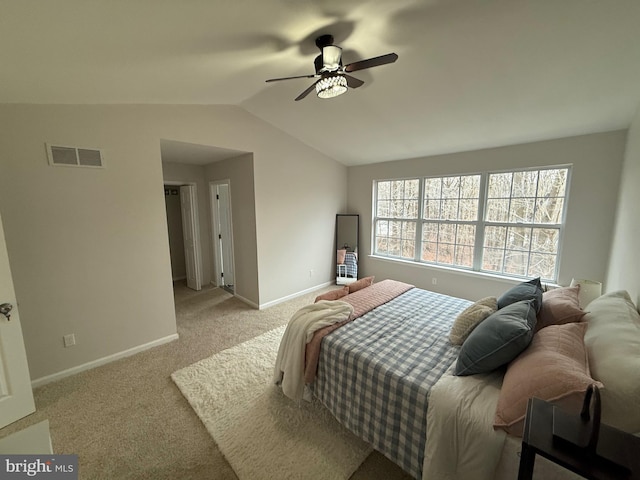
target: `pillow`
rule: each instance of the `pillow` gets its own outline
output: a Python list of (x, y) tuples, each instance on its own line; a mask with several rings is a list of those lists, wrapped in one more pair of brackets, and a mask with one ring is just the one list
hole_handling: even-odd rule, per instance
[(374, 276), (369, 276), (371, 277), (366, 277), (356, 281), (348, 285), (348, 287), (349, 293), (353, 293), (357, 291), (372, 285), (373, 284)]
[(550, 325), (557, 325), (581, 321), (586, 312), (581, 309), (579, 305), (579, 297), (580, 285), (572, 287), (563, 287), (554, 289), (543, 293), (542, 298), (542, 305), (538, 315), (536, 329), (540, 329)]
[(497, 299), (494, 297), (486, 297), (474, 303), (461, 312), (456, 318), (449, 335), (450, 342), (455, 345), (461, 345), (476, 326), (497, 310)]
[(592, 379), (589, 370), (585, 345), (583, 340), (587, 323), (570, 323), (561, 325), (551, 325), (536, 333), (528, 349), (510, 363), (505, 374), (497, 405), (494, 427), (503, 429), (513, 435), (521, 436), (529, 397), (535, 397), (549, 401), (567, 410), (577, 413), (581, 410), (585, 392), (589, 385), (595, 384), (602, 388), (601, 383)]
[(543, 291), (539, 277), (529, 281), (521, 283), (513, 287), (501, 295), (498, 299), (498, 309), (503, 308), (513, 303), (525, 300), (535, 300), (534, 307), (537, 313), (541, 307)]
[(339, 289), (335, 289), (320, 295), (316, 297), (314, 304), (315, 303), (321, 300), (328, 300), (330, 301), (337, 300), (345, 296), (350, 292), (347, 286), (343, 286), (345, 287)]
[(523, 300), (509, 305), (496, 311), (479, 324), (469, 335), (462, 345), (455, 369), (455, 375), (462, 376), (489, 372), (508, 363), (524, 350), (531, 342), (536, 322), (536, 312), (534, 306), (534, 300)]
[(346, 255), (346, 249), (341, 249), (337, 250), (337, 264), (344, 264)]
[(590, 302), (584, 319), (588, 326), (585, 336), (585, 340), (592, 376), (604, 384), (606, 388), (601, 392), (602, 404), (602, 422), (628, 432), (640, 432), (640, 316), (627, 291), (614, 291), (606, 294)]

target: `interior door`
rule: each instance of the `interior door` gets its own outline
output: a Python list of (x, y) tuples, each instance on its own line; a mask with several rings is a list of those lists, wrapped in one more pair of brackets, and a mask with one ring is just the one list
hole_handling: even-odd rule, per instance
[(0, 314), (0, 429), (33, 412), (35, 408), (30, 378), (15, 294), (13, 285), (2, 223), (0, 218), (0, 304), (8, 304), (12, 306), (8, 318)]
[(187, 282), (188, 287), (195, 290), (201, 290), (202, 276), (200, 254), (199, 234), (197, 208), (197, 204), (196, 187), (192, 185), (180, 186), (181, 205), (183, 228)]
[(223, 286), (234, 286), (234, 267), (233, 263), (231, 215), (229, 188), (229, 184), (218, 184), (217, 190), (219, 229), (219, 244), (221, 253), (223, 278)]

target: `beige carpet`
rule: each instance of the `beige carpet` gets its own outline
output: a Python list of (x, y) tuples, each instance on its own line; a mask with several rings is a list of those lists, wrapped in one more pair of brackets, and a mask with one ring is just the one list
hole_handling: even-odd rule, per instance
[(313, 402), (294, 402), (283, 395), (280, 389), (271, 383), (278, 347), (284, 331), (283, 326), (219, 353), (172, 374), (172, 378), (196, 412), (241, 480), (280, 479), (326, 479), (347, 480), (371, 452), (372, 448), (342, 427), (317, 400)]
[[(198, 292), (187, 289), (182, 283), (174, 287), (179, 340), (35, 389), (36, 413), (0, 430), (0, 438), (44, 420), (49, 419), (54, 453), (79, 454), (80, 479), (147, 479), (160, 480), (191, 479), (236, 480), (236, 475), (198, 417), (170, 378), (171, 373), (283, 325), (301, 307), (313, 301), (316, 293), (305, 295), (264, 310), (252, 309), (223, 290), (215, 288), (206, 288)], [(352, 480), (379, 479), (408, 479), (401, 469), (374, 451), (354, 474)]]

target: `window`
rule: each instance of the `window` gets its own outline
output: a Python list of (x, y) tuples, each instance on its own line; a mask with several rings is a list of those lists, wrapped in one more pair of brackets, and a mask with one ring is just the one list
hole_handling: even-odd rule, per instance
[(563, 223), (569, 167), (478, 174), (377, 181), (374, 186), (374, 254), (426, 263), (444, 265), (456, 268), (522, 277), (539, 276), (546, 280), (555, 281), (557, 277), (558, 254)]

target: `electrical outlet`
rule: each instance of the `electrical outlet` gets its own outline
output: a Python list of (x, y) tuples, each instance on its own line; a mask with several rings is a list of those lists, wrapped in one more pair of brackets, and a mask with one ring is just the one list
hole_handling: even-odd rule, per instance
[(64, 335), (63, 338), (64, 346), (65, 348), (73, 346), (76, 344), (75, 335), (73, 334), (67, 334), (69, 335)]
[(310, 278), (313, 277), (314, 271), (315, 270), (311, 269), (309, 271), (309, 276)]
[(436, 277), (432, 277), (432, 285), (437, 285), (437, 279)]

